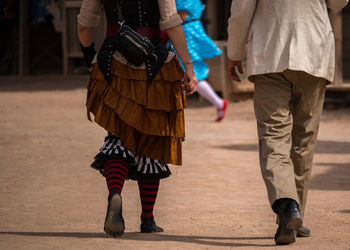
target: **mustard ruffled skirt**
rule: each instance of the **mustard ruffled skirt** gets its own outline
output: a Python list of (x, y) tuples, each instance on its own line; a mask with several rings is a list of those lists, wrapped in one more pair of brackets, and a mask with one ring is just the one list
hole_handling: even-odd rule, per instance
[(133, 179), (144, 178), (165, 178), (171, 174), (167, 164), (181, 165), (182, 159), (182, 142), (185, 136), (184, 111), (186, 104), (186, 96), (182, 88), (183, 72), (176, 58), (164, 64), (152, 83), (147, 82), (146, 70), (132, 68), (113, 59), (111, 69), (111, 84), (107, 83), (99, 69), (97, 63), (93, 68), (88, 86), (88, 90), (86, 103), (89, 119), (91, 112), (94, 116), (94, 121), (106, 130), (109, 134), (91, 166), (103, 173), (104, 163), (112, 158), (121, 157), (128, 161), (130, 168), (129, 178)]

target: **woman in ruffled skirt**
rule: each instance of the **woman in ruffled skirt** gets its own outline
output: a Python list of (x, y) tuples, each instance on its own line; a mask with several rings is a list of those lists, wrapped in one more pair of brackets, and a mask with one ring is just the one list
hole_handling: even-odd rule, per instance
[(164, 231), (154, 223), (153, 210), (159, 187), (160, 179), (168, 177), (171, 173), (167, 164), (181, 165), (182, 159), (182, 142), (185, 136), (184, 115), (184, 109), (186, 105), (186, 93), (191, 94), (195, 91), (197, 82), (186, 46), (184, 34), (181, 26), (182, 20), (177, 14), (174, 0), (137, 0), (119, 1), (121, 11), (127, 24), (139, 33), (155, 42), (156, 40), (166, 45), (166, 36), (170, 39), (178, 55), (185, 64), (185, 71), (182, 70), (177, 59), (172, 52), (169, 52), (164, 63), (150, 82), (146, 64), (135, 66), (127, 62), (126, 58), (118, 51), (113, 51), (113, 58), (107, 58), (107, 73), (95, 62), (96, 58), (92, 36), (92, 32), (101, 16), (101, 8), (103, 4), (107, 19), (107, 37), (115, 37), (120, 26), (114, 21), (118, 19), (116, 9), (115, 0), (84, 0), (78, 17), (78, 32), (84, 57), (88, 65), (92, 70), (88, 88), (86, 104), (88, 112), (94, 114), (94, 121), (106, 130), (108, 134), (105, 138), (104, 143), (91, 166), (99, 171), (106, 179), (109, 192), (107, 213), (104, 228), (105, 232), (115, 237), (123, 234), (125, 228), (122, 213), (122, 203), (121, 194), (125, 179), (137, 180), (138, 184), (142, 209), (140, 231), (145, 232), (160, 232)]

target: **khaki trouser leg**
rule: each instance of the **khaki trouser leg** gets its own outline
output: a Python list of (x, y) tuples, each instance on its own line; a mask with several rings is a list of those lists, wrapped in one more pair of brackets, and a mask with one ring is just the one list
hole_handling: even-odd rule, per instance
[(257, 120), (259, 143), (259, 158), (262, 175), (266, 185), (269, 199), (271, 206), (277, 199), (284, 198), (291, 198), (298, 201), (297, 192), (294, 177), (294, 168), (290, 156), (291, 143), (292, 119), (291, 108), (290, 108), (292, 92), (292, 85), (284, 78), (282, 74), (276, 73), (271, 74), (259, 75), (254, 77), (255, 88), (254, 93), (254, 101), (255, 115)]
[(292, 110), (293, 120), (292, 139), (291, 158), (294, 164), (295, 180), (298, 196), (299, 204), (302, 215), (304, 215), (307, 194), (308, 190), (314, 152), (323, 105), (326, 86), (326, 79), (317, 78), (303, 72), (298, 72), (288, 71), (284, 73), (288, 79), (290, 78), (293, 82), (293, 93)]
[(275, 73), (255, 76), (254, 81), (255, 85), (254, 102), (255, 111), (258, 127), (260, 164), (262, 175), (266, 185), (269, 199), (271, 206), (277, 200), (281, 198), (290, 198), (296, 200), (300, 205), (303, 212), (306, 197), (315, 143), (321, 110), (324, 97), (325, 81), (302, 72), (292, 71), (288, 70), (283, 73)]

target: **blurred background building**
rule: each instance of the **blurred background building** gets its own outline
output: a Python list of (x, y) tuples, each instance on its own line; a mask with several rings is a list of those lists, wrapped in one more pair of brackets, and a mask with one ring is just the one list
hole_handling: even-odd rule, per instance
[[(80, 50), (76, 29), (76, 19), (82, 0), (0, 0), (0, 74), (21, 75), (55, 74), (65, 75), (86, 73)], [(224, 53), (219, 57), (208, 61), (211, 69), (210, 80), (215, 90), (219, 92), (227, 99), (232, 99), (238, 93), (249, 93), (253, 92), (253, 86), (246, 81), (242, 83), (235, 83), (229, 80), (226, 75), (226, 55), (227, 21), (230, 14), (231, 0), (201, 0), (206, 5), (206, 9), (203, 21), (208, 33), (217, 43)], [(336, 39), (336, 74), (335, 83), (329, 88), (329, 92), (350, 92), (350, 5), (341, 12), (337, 13), (330, 11), (330, 17)], [(97, 46), (100, 46), (104, 37), (106, 24), (104, 20), (96, 30), (95, 39)]]

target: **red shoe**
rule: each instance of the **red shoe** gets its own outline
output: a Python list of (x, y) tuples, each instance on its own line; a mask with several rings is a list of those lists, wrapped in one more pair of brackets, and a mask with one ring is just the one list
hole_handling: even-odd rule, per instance
[(226, 110), (228, 105), (228, 101), (227, 100), (223, 100), (223, 107), (219, 109), (216, 110), (218, 110), (218, 114), (219, 114), (221, 110), (221, 115), (218, 115), (217, 120), (216, 118), (216, 122), (220, 122), (225, 116), (226, 114)]

